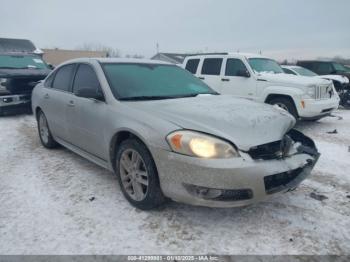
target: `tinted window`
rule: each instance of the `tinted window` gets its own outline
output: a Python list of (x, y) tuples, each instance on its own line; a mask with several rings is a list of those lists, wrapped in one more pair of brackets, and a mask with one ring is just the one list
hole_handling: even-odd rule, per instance
[(186, 70), (187, 70), (193, 74), (195, 74), (197, 70), (198, 66), (200, 60), (198, 59), (192, 59), (188, 60), (188, 61), (186, 65)]
[(52, 84), (55, 74), (54, 73), (52, 74), (45, 80), (44, 85), (46, 87), (51, 87), (52, 85)]
[(289, 74), (296, 75), (294, 72), (288, 69), (284, 68), (282, 68), (284, 72), (284, 73)]
[(73, 64), (69, 64), (71, 65), (66, 65), (58, 69), (58, 71), (56, 72), (52, 87), (56, 89), (62, 90), (65, 91), (69, 91), (74, 68), (76, 66)]
[(199, 94), (214, 94), (216, 93), (203, 82), (187, 71), (177, 66), (158, 64), (124, 64), (104, 63), (102, 65), (112, 91), (115, 97), (122, 100), (143, 99), (165, 99), (191, 96), (195, 96)]
[(334, 71), (332, 66), (331, 63), (318, 63), (315, 71), (319, 74), (321, 75), (326, 74), (331, 74), (333, 70)]
[(220, 75), (221, 67), (223, 59), (221, 58), (206, 58), (208, 59), (204, 59), (204, 60), (201, 73), (205, 75)]
[(100, 85), (97, 76), (95, 72), (91, 66), (85, 64), (81, 64), (78, 68), (74, 81), (73, 89), (74, 93), (81, 89), (92, 89), (97, 91), (100, 90)]
[(240, 59), (227, 59), (226, 67), (225, 71), (225, 75), (228, 76), (236, 76), (240, 75), (237, 73), (240, 71), (245, 71), (247, 70), (246, 67)]

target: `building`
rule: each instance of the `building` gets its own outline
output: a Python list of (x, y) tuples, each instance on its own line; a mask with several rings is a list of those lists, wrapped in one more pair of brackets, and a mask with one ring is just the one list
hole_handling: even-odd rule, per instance
[(107, 51), (94, 51), (74, 50), (54, 49), (42, 49), (44, 53), (43, 55), (43, 59), (49, 64), (56, 66), (68, 60), (76, 58), (89, 57), (107, 57), (108, 54)]

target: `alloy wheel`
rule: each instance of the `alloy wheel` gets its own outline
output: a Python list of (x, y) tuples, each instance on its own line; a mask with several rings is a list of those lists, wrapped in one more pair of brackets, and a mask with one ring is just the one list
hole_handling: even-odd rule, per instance
[(42, 112), (39, 117), (39, 128), (40, 136), (42, 140), (45, 144), (47, 144), (49, 140), (49, 131), (47, 121), (45, 116)]
[(126, 149), (122, 154), (120, 160), (120, 166), (119, 168), (121, 181), (124, 188), (126, 192), (133, 200), (138, 201), (142, 201), (146, 197), (148, 189), (148, 173), (144, 161), (141, 156), (136, 150), (132, 149)]

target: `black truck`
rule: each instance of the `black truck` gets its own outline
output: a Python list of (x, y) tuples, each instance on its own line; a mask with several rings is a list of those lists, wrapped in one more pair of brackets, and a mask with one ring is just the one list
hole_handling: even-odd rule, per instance
[(31, 41), (23, 39), (18, 39), (0, 38), (0, 116), (14, 113), (30, 111), (31, 105), (31, 94), (33, 89), (38, 82), (46, 77), (51, 71), (49, 66), (43, 61), (41, 56)]

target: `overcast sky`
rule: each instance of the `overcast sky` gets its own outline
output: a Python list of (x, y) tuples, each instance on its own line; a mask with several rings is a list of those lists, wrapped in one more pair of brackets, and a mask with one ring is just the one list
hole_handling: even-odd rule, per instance
[(139, 54), (149, 57), (155, 54), (157, 42), (161, 52), (232, 51), (262, 52), (277, 59), (342, 55), (350, 58), (350, 0), (231, 0), (138, 0), (95, 0), (11, 0), (1, 2), (0, 29), (0, 37), (29, 38), (40, 48), (57, 48), (74, 49), (87, 43), (104, 45), (119, 49), (124, 54)]

